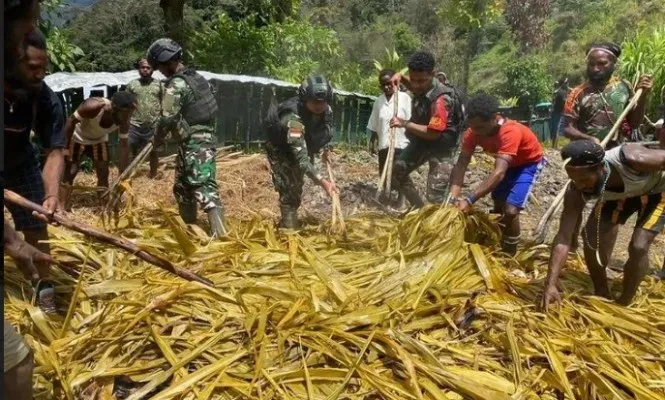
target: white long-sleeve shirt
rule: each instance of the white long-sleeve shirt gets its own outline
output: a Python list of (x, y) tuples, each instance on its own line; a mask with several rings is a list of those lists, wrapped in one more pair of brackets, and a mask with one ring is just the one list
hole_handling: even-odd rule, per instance
[[(411, 116), (412, 99), (406, 92), (396, 92), (389, 101), (384, 94), (380, 95), (375, 102), (373, 108), (372, 113), (368, 122), (367, 129), (377, 133), (378, 137), (378, 149), (384, 149), (389, 147), (390, 122), (394, 115), (394, 105), (395, 97), (398, 96), (398, 108), (397, 117), (402, 119), (409, 120)], [(395, 146), (399, 149), (403, 149), (408, 145), (409, 141), (406, 137), (404, 128), (396, 128), (395, 133)]]

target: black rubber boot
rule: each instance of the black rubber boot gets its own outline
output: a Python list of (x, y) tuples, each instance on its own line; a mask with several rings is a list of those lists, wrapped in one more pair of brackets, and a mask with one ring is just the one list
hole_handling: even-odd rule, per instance
[(281, 209), (281, 213), (282, 217), (280, 223), (280, 228), (291, 229), (299, 229), (300, 227), (297, 214), (297, 209), (295, 208), (283, 206)]
[(423, 207), (425, 204), (417, 190), (414, 185), (408, 185), (400, 189), (400, 193), (404, 195), (409, 202), (413, 208), (419, 209)]
[(178, 206), (179, 214), (183, 220), (187, 224), (192, 224), (196, 222), (197, 212), (197, 204), (185, 204), (179, 203)]
[(226, 236), (228, 232), (227, 231), (225, 225), (224, 211), (222, 207), (218, 206), (207, 211), (207, 214), (211, 229), (210, 237), (215, 238), (220, 238)]

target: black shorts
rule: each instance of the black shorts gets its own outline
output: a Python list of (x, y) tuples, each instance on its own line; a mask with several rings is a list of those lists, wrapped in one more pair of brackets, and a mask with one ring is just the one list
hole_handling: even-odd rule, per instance
[[(36, 157), (33, 156), (28, 158), (17, 168), (13, 168), (4, 172), (4, 178), (5, 188), (12, 191), (37, 204), (41, 205), (44, 201), (45, 193), (42, 176)], [(47, 227), (45, 222), (32, 216), (32, 212), (7, 201), (5, 204), (14, 221), (15, 229), (19, 231), (40, 229)]]
[(90, 157), (95, 162), (100, 161), (109, 162), (109, 149), (108, 142), (104, 142), (90, 145), (85, 145), (72, 140), (69, 147), (69, 154), (68, 159), (72, 162), (77, 164), (83, 155)]
[[(388, 151), (387, 147), (378, 151), (379, 171), (380, 175), (382, 173), (387, 157)], [(403, 149), (395, 148), (394, 161), (394, 162), (398, 160), (399, 156)]]
[(629, 218), (636, 213), (638, 214), (636, 226), (655, 233), (661, 233), (665, 228), (665, 193), (656, 193), (658, 194), (647, 195), (620, 200), (605, 201), (602, 206), (601, 213), (601, 219), (610, 221), (614, 224), (619, 224), (624, 225)]

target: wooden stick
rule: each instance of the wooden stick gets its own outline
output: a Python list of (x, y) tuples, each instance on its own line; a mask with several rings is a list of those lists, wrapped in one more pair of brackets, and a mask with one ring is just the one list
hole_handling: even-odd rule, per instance
[(149, 263), (189, 281), (196, 281), (211, 287), (213, 287), (213, 282), (190, 271), (181, 268), (174, 265), (168, 260), (142, 249), (137, 245), (128, 240), (115, 236), (82, 223), (71, 220), (56, 212), (51, 214), (42, 206), (34, 203), (11, 191), (4, 189), (4, 200), (21, 207), (44, 215), (49, 221), (49, 223), (56, 223), (65, 227), (83, 234), (96, 240), (122, 249)]
[(108, 214), (110, 211), (114, 210), (122, 195), (121, 191), (117, 190), (121, 181), (131, 179), (136, 173), (140, 165), (150, 154), (154, 146), (152, 142), (148, 142), (130, 164), (102, 196), (103, 197), (110, 194), (108, 201), (104, 210), (104, 214)]
[[(392, 178), (392, 169), (394, 161), (395, 147), (396, 146), (395, 139), (395, 128), (391, 128), (390, 131), (389, 146), (383, 170), (381, 171), (381, 175), (377, 192), (377, 200), (381, 195), (383, 193), (387, 193), (390, 197)], [(394, 104), (393, 117), (397, 117), (398, 111), (399, 87), (394, 92), (395, 99)]]
[[(339, 223), (340, 230), (345, 233), (346, 228), (340, 201), (339, 196), (336, 192), (332, 192), (332, 208), (333, 212), (332, 217), (332, 223), (333, 227), (336, 223)], [(327, 168), (328, 173), (330, 181), (333, 185), (335, 184), (331, 166), (330, 162), (326, 162)]]
[[(540, 243), (544, 242), (546, 232), (552, 217), (561, 204), (565, 195), (567, 189), (571, 182), (569, 179), (552, 203), (537, 225), (535, 232), (536, 242)], [(607, 135), (600, 144), (604, 149), (611, 140), (616, 140), (617, 135), (623, 121), (636, 105), (640, 98), (644, 90), (639, 89), (620, 115)], [(566, 159), (563, 164), (564, 168), (570, 161), (570, 159)]]
[[(386, 178), (386, 191), (388, 196), (392, 195), (391, 194), (392, 172), (393, 167), (395, 150), (396, 143), (395, 142), (396, 129), (392, 128), (390, 133), (389, 150), (387, 160), (387, 168), (388, 170)], [(398, 112), (399, 92), (399, 88), (396, 88), (393, 93), (394, 99), (394, 104), (393, 117), (397, 117)]]
[(385, 168), (387, 169), (385, 187), (385, 193), (390, 197), (391, 193), (392, 175), (392, 169), (394, 160), (395, 148), (395, 130), (393, 127), (391, 130), (390, 136), (388, 153), (386, 159), (386, 163)]
[(153, 148), (153, 142), (148, 142), (130, 164), (118, 177), (109, 187), (103, 194), (102, 197), (105, 197), (115, 190), (115, 189), (123, 179), (132, 173), (132, 171), (136, 169), (147, 156)]

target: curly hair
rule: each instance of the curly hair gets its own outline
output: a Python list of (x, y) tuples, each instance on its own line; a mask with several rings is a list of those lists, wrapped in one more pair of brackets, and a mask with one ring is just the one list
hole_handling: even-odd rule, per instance
[(115, 93), (112, 97), (111, 101), (114, 108), (122, 109), (126, 109), (133, 108), (136, 106), (137, 99), (135, 95), (127, 91), (123, 90)]
[(484, 121), (490, 120), (495, 114), (499, 112), (499, 103), (495, 98), (484, 92), (478, 92), (470, 98), (466, 107), (466, 111), (468, 119), (475, 118), (479, 118)]
[(378, 75), (379, 79), (384, 76), (389, 76), (391, 77), (396, 74), (395, 70), (388, 68), (381, 70)]
[(142, 56), (142, 57), (138, 59), (135, 63), (135, 68), (139, 68), (142, 62), (145, 62), (149, 64), (149, 61), (147, 56)]
[(433, 72), (435, 67), (435, 60), (434, 55), (430, 52), (425, 51), (421, 51), (416, 53), (411, 56), (408, 63), (408, 67), (410, 71), (427, 72)]

